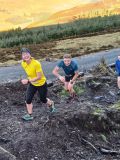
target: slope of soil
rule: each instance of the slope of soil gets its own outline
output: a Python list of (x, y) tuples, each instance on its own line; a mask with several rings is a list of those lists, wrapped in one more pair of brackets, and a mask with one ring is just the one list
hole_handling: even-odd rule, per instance
[[(26, 112), (24, 101), (26, 86), (22, 86), (20, 82), (15, 83), (11, 83), (5, 84), (0, 86), (0, 142), (0, 146), (8, 151), (15, 156), (17, 160), (80, 160), (119, 160), (120, 158), (120, 106), (118, 101), (120, 96), (116, 94), (117, 91), (116, 78), (111, 76), (102, 76), (98, 77), (94, 77), (88, 78), (82, 80), (78, 80), (76, 86), (77, 96), (73, 98), (66, 93), (64, 91), (60, 83), (56, 81), (53, 86), (49, 88), (48, 97), (55, 101), (56, 111), (55, 113), (50, 113), (46, 105), (40, 102), (37, 96), (34, 97), (34, 107), (33, 112), (34, 120), (29, 122), (24, 122), (21, 118)], [(112, 152), (102, 152), (106, 149)]]

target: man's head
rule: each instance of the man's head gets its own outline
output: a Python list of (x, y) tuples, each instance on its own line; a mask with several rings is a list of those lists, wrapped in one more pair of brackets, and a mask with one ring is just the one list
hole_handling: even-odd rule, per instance
[(67, 66), (69, 66), (71, 62), (71, 55), (69, 54), (65, 54), (63, 57), (64, 64)]
[(31, 53), (29, 49), (27, 48), (22, 48), (21, 50), (22, 58), (25, 62), (26, 61), (30, 60), (31, 56)]

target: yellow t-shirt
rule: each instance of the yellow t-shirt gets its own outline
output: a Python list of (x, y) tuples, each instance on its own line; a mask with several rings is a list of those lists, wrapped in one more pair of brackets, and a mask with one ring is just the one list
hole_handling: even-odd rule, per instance
[(41, 79), (34, 82), (30, 82), (35, 86), (42, 86), (46, 81), (46, 77), (44, 75), (40, 62), (39, 62), (33, 58), (32, 57), (30, 64), (28, 64), (24, 61), (23, 60), (21, 64), (27, 75), (29, 80), (37, 77), (37, 72), (43, 73), (42, 74), (42, 75)]

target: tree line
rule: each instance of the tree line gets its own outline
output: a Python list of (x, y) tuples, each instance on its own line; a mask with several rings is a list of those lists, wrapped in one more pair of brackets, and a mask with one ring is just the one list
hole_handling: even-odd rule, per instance
[(91, 33), (100, 32), (106, 30), (115, 29), (119, 29), (120, 25), (120, 15), (113, 15), (109, 16), (105, 15), (104, 17), (100, 16), (92, 18), (79, 18), (77, 19), (73, 18), (73, 21), (69, 22), (71, 23), (59, 24), (53, 25), (40, 27), (28, 29), (23, 29), (23, 31), (20, 27), (16, 29), (12, 29), (8, 31), (4, 32), (0, 32), (0, 48), (8, 48), (10, 47), (19, 46), (31, 44), (38, 44), (44, 42), (58, 39), (63, 38), (63, 39), (72, 36), (77, 36), (77, 37), (82, 35)]

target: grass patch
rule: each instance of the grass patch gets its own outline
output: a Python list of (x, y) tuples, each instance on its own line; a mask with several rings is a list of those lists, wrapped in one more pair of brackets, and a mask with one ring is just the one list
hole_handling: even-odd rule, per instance
[(69, 92), (67, 91), (63, 88), (59, 94), (62, 98), (68, 97), (69, 96)]
[(85, 89), (81, 86), (76, 85), (75, 84), (74, 89), (77, 95), (80, 95), (85, 92)]
[[(74, 89), (77, 95), (80, 95), (85, 92), (85, 90), (82, 86), (74, 85)], [(63, 98), (68, 97), (70, 95), (68, 91), (67, 92), (64, 88), (60, 91), (59, 95)]]
[(117, 102), (117, 103), (111, 106), (108, 107), (115, 109), (120, 110), (120, 101)]
[(95, 110), (94, 109), (93, 115), (102, 115), (104, 112), (102, 109), (98, 108)]
[(111, 68), (110, 70), (108, 66), (107, 68), (107, 64), (106, 61), (104, 57), (102, 57), (99, 64), (96, 66), (92, 72), (93, 75), (96, 76), (94, 75), (99, 76), (114, 76), (114, 72)]

